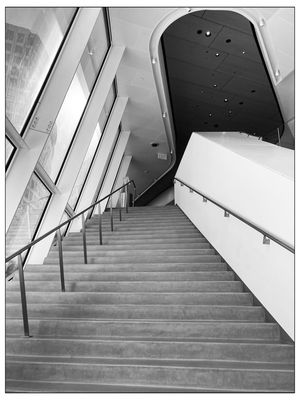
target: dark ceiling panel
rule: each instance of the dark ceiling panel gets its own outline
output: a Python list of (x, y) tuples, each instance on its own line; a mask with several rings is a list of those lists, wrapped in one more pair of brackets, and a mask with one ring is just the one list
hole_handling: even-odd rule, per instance
[(165, 46), (169, 49), (168, 53), (168, 57), (176, 59), (183, 60), (188, 63), (190, 63), (203, 68), (212, 69), (216, 69), (223, 61), (227, 57), (227, 53), (222, 52), (202, 46), (194, 42), (187, 41), (171, 35), (165, 35)]
[[(187, 15), (183, 18), (181, 18), (171, 25), (166, 31), (166, 33), (189, 41), (194, 42), (203, 46), (209, 46), (215, 38), (218, 33), (222, 28), (220, 25), (194, 17), (193, 15)], [(211, 31), (211, 36), (207, 37), (204, 33), (208, 31)]]
[(267, 103), (272, 99), (273, 95), (271, 88), (253, 81), (245, 79), (239, 76), (234, 76), (228, 83), (224, 85), (223, 90), (236, 94), (244, 96), (254, 101), (263, 102)]
[[(217, 71), (214, 71), (187, 63), (184, 61), (179, 61), (171, 58), (167, 58), (169, 76), (171, 77), (180, 79), (200, 85), (216, 89), (221, 88), (228, 82), (232, 79), (232, 75), (230, 74)], [(216, 87), (213, 86), (216, 85)]]
[[(230, 11), (225, 11), (221, 12), (217, 10), (209, 10), (200, 13), (204, 19), (218, 24), (232, 28), (232, 26), (236, 30), (243, 32), (249, 35), (252, 35), (252, 31), (251, 26), (249, 22), (246, 18), (241, 18), (240, 14)], [(195, 16), (198, 13), (194, 13)]]
[(269, 85), (268, 79), (265, 73), (264, 67), (261, 63), (253, 62), (248, 59), (231, 55), (229, 55), (218, 65), (217, 70), (224, 72), (236, 74), (237, 76), (241, 76), (249, 80), (255, 81), (265, 85)]
[(255, 41), (248, 35), (241, 32), (237, 32), (236, 30), (225, 27), (223, 27), (216, 37), (214, 41), (211, 43), (211, 47), (221, 50), (233, 55), (242, 57), (257, 62), (261, 62), (261, 58)]

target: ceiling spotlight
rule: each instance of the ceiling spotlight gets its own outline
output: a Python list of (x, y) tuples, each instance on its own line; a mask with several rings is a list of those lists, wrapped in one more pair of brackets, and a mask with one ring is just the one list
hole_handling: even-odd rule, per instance
[(198, 35), (202, 34), (202, 30), (200, 28), (198, 31), (197, 29), (197, 34), (200, 34)]
[(163, 112), (162, 117), (165, 118), (167, 117), (167, 113), (165, 112)]
[(157, 61), (156, 58), (152, 58), (151, 61), (152, 64), (156, 64)]
[(243, 49), (242, 54), (245, 55), (246, 53), (245, 49), (244, 51)]
[(231, 41), (231, 39), (226, 39), (226, 43), (230, 43)]
[(239, 105), (243, 105), (244, 104), (242, 100), (240, 103), (239, 101)]
[(220, 53), (216, 52), (218, 53), (215, 53), (215, 56), (218, 57), (220, 56)]
[(232, 110), (228, 110), (228, 114), (232, 115), (230, 114), (232, 114)]
[(275, 76), (278, 77), (280, 76), (280, 71), (278, 68), (275, 72)]
[(217, 84), (213, 84), (213, 87), (216, 88), (217, 86)]
[(226, 98), (225, 97), (224, 102), (228, 102), (228, 99)]
[(212, 117), (212, 113), (209, 113), (209, 117)]
[(150, 143), (152, 147), (158, 147), (159, 145), (159, 143), (155, 142), (151, 142), (153, 143)]
[(255, 93), (257, 91), (253, 89), (252, 91), (251, 89), (251, 93)]
[(211, 35), (211, 30), (210, 32), (209, 30), (205, 32), (205, 36), (208, 37), (212, 36)]

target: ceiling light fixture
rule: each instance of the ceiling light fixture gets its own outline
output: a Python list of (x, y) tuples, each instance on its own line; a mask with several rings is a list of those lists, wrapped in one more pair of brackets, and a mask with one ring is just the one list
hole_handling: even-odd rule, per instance
[(198, 36), (199, 35), (202, 34), (203, 31), (200, 29), (198, 30), (197, 31)]
[(158, 147), (159, 145), (160, 144), (156, 142), (152, 142), (150, 143), (152, 147)]
[(211, 30), (210, 32), (209, 30), (205, 32), (205, 36), (208, 37), (212, 36), (211, 35)]
[(230, 43), (231, 41), (231, 39), (226, 39), (226, 43)]
[(239, 105), (243, 105), (244, 104), (242, 100), (240, 103), (239, 101)]
[(167, 113), (165, 112), (163, 112), (162, 117), (165, 118), (167, 117)]
[(152, 64), (156, 64), (157, 61), (156, 58), (152, 58), (151, 61)]
[(216, 88), (217, 86), (217, 84), (213, 84), (213, 87)]
[(276, 69), (275, 74), (276, 77), (279, 77), (280, 75), (280, 70), (278, 69)]
[(209, 113), (209, 117), (212, 117), (212, 113)]
[(228, 110), (228, 114), (232, 114), (232, 110)]
[(251, 93), (255, 93), (257, 91), (253, 89), (252, 91), (251, 89)]
[(224, 102), (228, 102), (228, 99), (226, 98), (225, 97)]
[(245, 49), (244, 51), (243, 49), (242, 54), (245, 55), (246, 53)]
[(218, 57), (220, 56), (220, 53), (216, 52), (218, 53), (215, 53), (215, 56)]

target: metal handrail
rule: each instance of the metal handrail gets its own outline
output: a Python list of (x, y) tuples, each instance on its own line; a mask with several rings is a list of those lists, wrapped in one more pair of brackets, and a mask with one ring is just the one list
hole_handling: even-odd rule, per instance
[(5, 259), (5, 263), (6, 263), (20, 254), (29, 249), (37, 243), (44, 239), (44, 238), (48, 236), (73, 220), (79, 216), (85, 213), (85, 212), (99, 203), (105, 200), (118, 191), (130, 184), (132, 184), (134, 188), (136, 188), (135, 184), (133, 180), (130, 180), (130, 181), (113, 191), (101, 199), (95, 202), (80, 212), (71, 217), (67, 220), (53, 228), (49, 231), (20, 249)]
[[(82, 217), (82, 227), (83, 245), (84, 263), (88, 264), (87, 254), (86, 231), (86, 222), (84, 213), (98, 204), (99, 210), (99, 241), (102, 246), (102, 224), (101, 207), (100, 203), (108, 198), (112, 199), (112, 195), (125, 187), (126, 197), (125, 203), (126, 213), (128, 213), (128, 186), (132, 183), (134, 190), (134, 199), (136, 194), (136, 186), (133, 180), (131, 180), (102, 198), (98, 200), (83, 210), (62, 223), (58, 225), (40, 237), (34, 240), (5, 259), (5, 263), (18, 256), (18, 265), (20, 289), (21, 297), (22, 313), (24, 333), (25, 336), (30, 337), (29, 330), (28, 316), (26, 295), (24, 274), (23, 267), (23, 262), (21, 254), (51, 234), (55, 232), (57, 233), (58, 250), (60, 272), (61, 288), (62, 292), (65, 292), (64, 268), (63, 257), (62, 238), (60, 228), (69, 223), (76, 218), (80, 216)], [(113, 232), (113, 220), (112, 201), (110, 201), (110, 208), (111, 230)], [(122, 220), (121, 213), (121, 206), (120, 209), (120, 221)]]
[(188, 187), (190, 190), (194, 192), (203, 197), (203, 201), (209, 201), (220, 208), (224, 210), (224, 216), (228, 218), (230, 214), (231, 215), (238, 219), (252, 228), (259, 232), (263, 235), (263, 243), (265, 244), (269, 244), (271, 239), (274, 243), (275, 242), (289, 251), (293, 253), (295, 253), (294, 247), (291, 246), (285, 243), (271, 234), (265, 231), (257, 226), (246, 219), (237, 214), (228, 208), (223, 206), (205, 194), (202, 193), (193, 187), (189, 185), (181, 180), (175, 177), (174, 180), (174, 184), (176, 180), (177, 181), (181, 183), (181, 185)]

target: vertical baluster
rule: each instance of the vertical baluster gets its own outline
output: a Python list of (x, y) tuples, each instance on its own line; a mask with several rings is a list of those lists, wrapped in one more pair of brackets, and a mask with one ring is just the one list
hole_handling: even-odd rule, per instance
[(109, 198), (110, 204), (110, 217), (111, 227), (111, 231), (113, 231), (113, 216), (112, 201), (112, 197)]
[(57, 236), (59, 255), (60, 274), (61, 282), (61, 289), (64, 293), (65, 292), (65, 288), (64, 271), (63, 256), (62, 239), (60, 229), (57, 229)]
[(104, 244), (103, 243), (102, 236), (102, 216), (101, 211), (101, 207), (100, 203), (101, 205), (100, 201), (98, 204), (99, 220), (99, 237), (100, 245)]
[(20, 253), (18, 256), (18, 267), (19, 273), (20, 291), (21, 295), (22, 313), (23, 318), (24, 336), (30, 337), (29, 336), (29, 327), (28, 320), (27, 303), (26, 298), (25, 283), (24, 278), (23, 263), (22, 258)]
[(129, 201), (128, 196), (128, 183), (125, 187), (125, 193), (126, 193), (125, 197), (125, 201), (126, 213), (128, 213), (128, 199)]
[(132, 207), (136, 206), (135, 205), (136, 191), (136, 187), (134, 184), (133, 191), (133, 200)]
[(119, 220), (122, 221), (122, 192), (120, 192), (119, 197)]
[(84, 212), (82, 215), (82, 227), (83, 243), (84, 260), (84, 263), (87, 264), (87, 251), (86, 238), (85, 221)]

